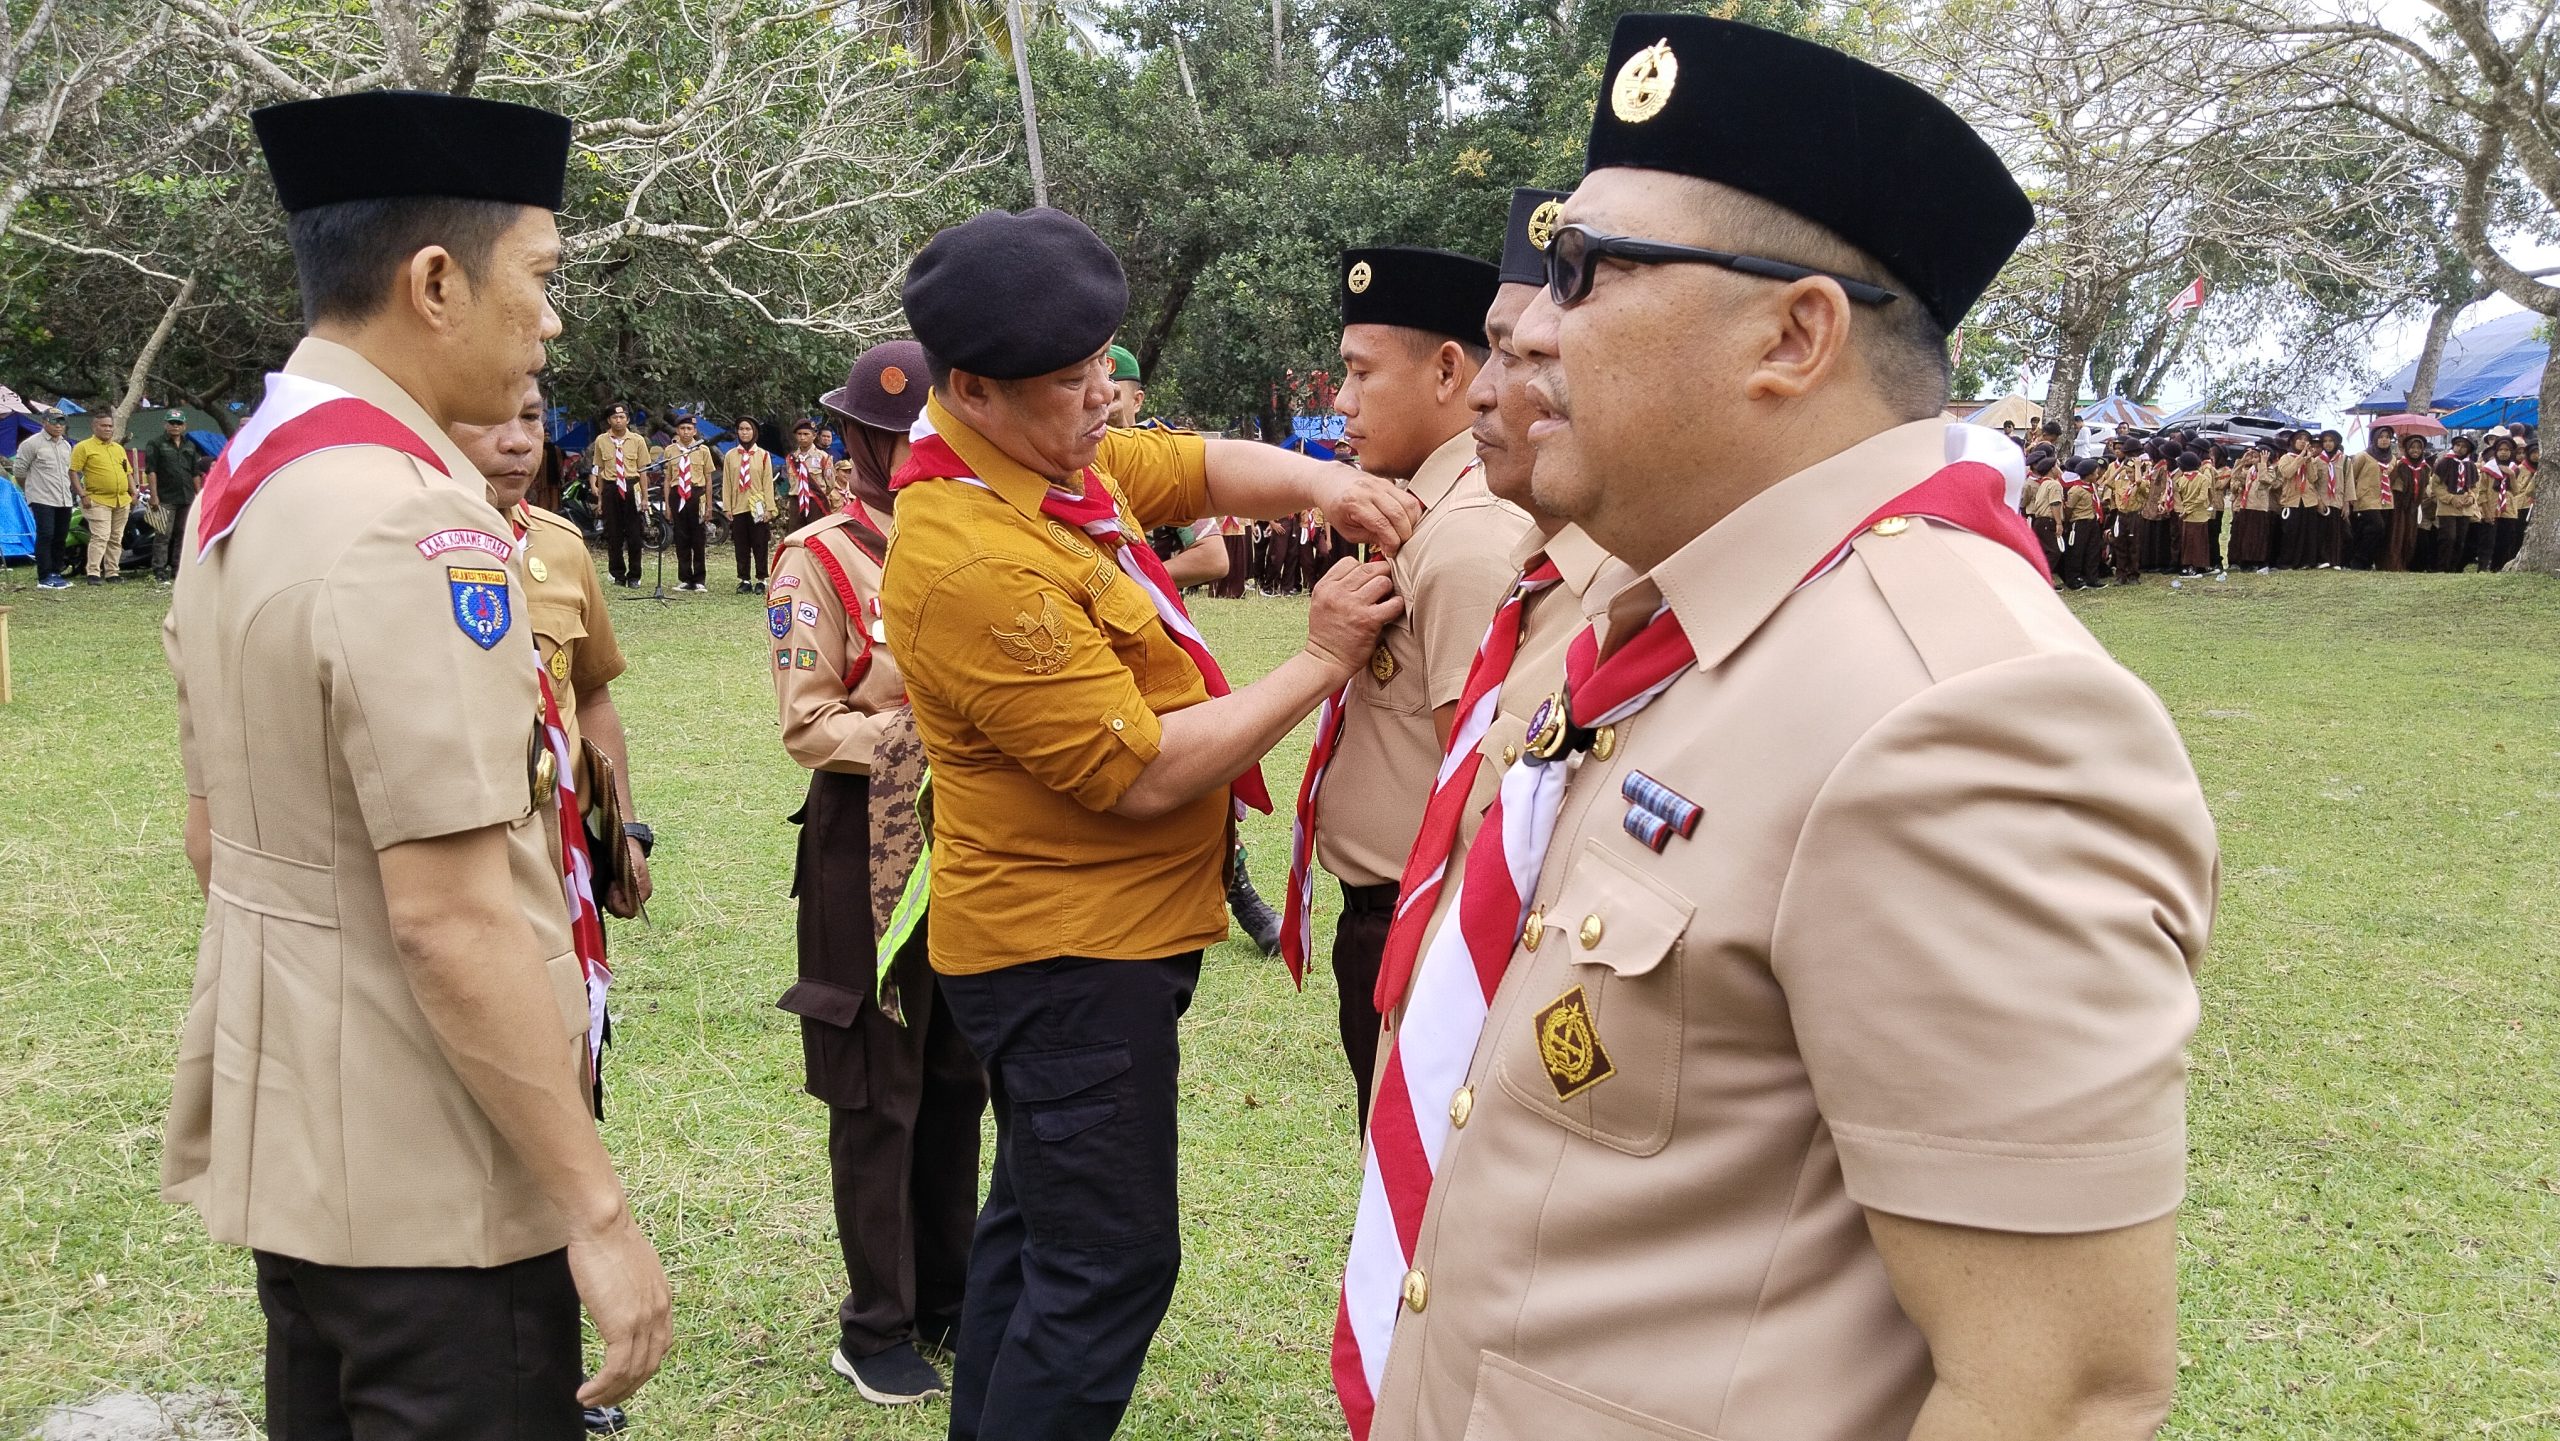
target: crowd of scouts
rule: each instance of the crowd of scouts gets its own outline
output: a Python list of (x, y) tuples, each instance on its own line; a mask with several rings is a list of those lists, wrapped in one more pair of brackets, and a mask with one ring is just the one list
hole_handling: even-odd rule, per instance
[[(2031, 227), (2030, 203), (1988, 145), (1934, 96), (1822, 45), (1712, 17), (1632, 14), (1616, 22), (1577, 190), (1514, 192), (1501, 263), (1415, 246), (1353, 249), (1338, 267), (1345, 465), (1137, 422), (1136, 375), (1111, 353), (1130, 293), (1110, 246), (1059, 210), (988, 211), (933, 236), (902, 278), (910, 339), (872, 348), (825, 400), (846, 452), (822, 473), (814, 422), (770, 478), (753, 443), (716, 460), (683, 425), (656, 448), (613, 415), (589, 452), (614, 580), (634, 584), (650, 508), (712, 501), (756, 590), (785, 755), (810, 772), (793, 881), (806, 1088), (829, 1107), (828, 1162), (847, 1283), (826, 1365), (879, 1404), (947, 1395), (954, 1441), (1080, 1441), (1116, 1433), (1181, 1270), (1180, 1023), (1230, 922), (1239, 817), (1293, 802), (1263, 761), (1312, 712), (1275, 945), (1294, 979), (1313, 964), (1323, 875), (1341, 899), (1329, 955), (1361, 1188), (1329, 1351), (1345, 1426), (1358, 1441), (1571, 1436), (1943, 1441), (1981, 1428), (2129, 1441), (2158, 1429), (2173, 1391), (2185, 1046), (2214, 902), (2214, 827), (2166, 713), (2054, 600), (2055, 558), (2096, 539), (2039, 489), (2053, 461), (1944, 418), (1947, 339)], [(623, 664), (578, 527), (523, 501), (546, 474), (538, 371), (571, 132), (561, 116), (487, 100), (373, 91), (256, 112), (313, 327), (203, 490), (169, 620), (194, 864), (208, 907), (165, 1148), (163, 1192), (255, 1256), (273, 1438), (558, 1438), (610, 1428), (671, 1346), (670, 1290), (599, 1139), (611, 974), (603, 924), (646, 903), (651, 849), (610, 687)], [(1182, 598), (1243, 568), (1228, 522), (1317, 516), (1343, 556), (1315, 577), (1303, 645), (1266, 675), (1231, 683)], [(455, 200), (501, 207), (495, 238), (431, 240)], [(668, 515), (684, 587), (703, 588), (703, 524)]]
[(2019, 505), (2034, 527), (2058, 586), (2070, 589), (2137, 583), (2145, 572), (2191, 577), (2230, 570), (2341, 569), (2453, 572), (2502, 570), (2521, 550), (2536, 491), (2540, 449), (2532, 426), (2499, 427), (2481, 437), (2454, 435), (2440, 454), (2427, 436), (2374, 425), (2361, 452), (2346, 453), (2341, 432), (2288, 429), (2258, 442), (2188, 431), (2111, 439), (2105, 456), (2063, 461), (2057, 456), (2058, 424), (2036, 441), (2020, 437), (2030, 478)]

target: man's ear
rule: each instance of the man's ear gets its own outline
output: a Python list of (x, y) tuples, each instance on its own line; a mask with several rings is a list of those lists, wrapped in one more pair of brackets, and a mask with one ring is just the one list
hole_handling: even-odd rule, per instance
[(433, 331), (448, 333), (458, 324), (460, 310), (470, 299), (469, 281), (455, 256), (442, 246), (428, 245), (413, 253), (399, 271), (400, 289), (395, 302), (405, 305), (413, 316)]
[(1771, 301), (1775, 308), (1763, 313), (1766, 320), (1774, 322), (1772, 341), (1753, 361), (1743, 389), (1748, 399), (1797, 399), (1809, 394), (1834, 378), (1848, 349), (1852, 313), (1850, 300), (1836, 281), (1815, 275), (1789, 283)]
[(1443, 339), (1434, 354), (1435, 380), (1435, 397), (1442, 405), (1463, 397), (1472, 378), (1468, 371), (1466, 351), (1456, 340)]

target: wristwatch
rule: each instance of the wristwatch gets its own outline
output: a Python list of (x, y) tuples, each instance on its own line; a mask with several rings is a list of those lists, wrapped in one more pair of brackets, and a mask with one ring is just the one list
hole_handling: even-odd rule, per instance
[(626, 822), (622, 828), (623, 835), (628, 838), (637, 842), (645, 859), (651, 856), (654, 846), (654, 833), (651, 827), (645, 823), (637, 822)]

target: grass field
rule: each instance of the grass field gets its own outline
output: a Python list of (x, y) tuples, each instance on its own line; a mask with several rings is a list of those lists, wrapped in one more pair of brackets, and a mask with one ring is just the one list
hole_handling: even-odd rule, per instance
[[(2074, 597), (2096, 632), (2162, 694), (2184, 730), (2223, 831), (2223, 900), (2193, 1057), (2179, 1438), (2560, 1436), (2560, 1081), (2555, 1075), (2554, 799), (2560, 799), (2560, 588), (2539, 579), (2311, 573)], [(20, 1436), (45, 1406), (111, 1388), (223, 1387), (255, 1409), (261, 1331), (244, 1256), (207, 1244), (195, 1219), (156, 1200), (158, 1133), (201, 910), (184, 863), (172, 693), (155, 637), (166, 594), (129, 582), (115, 590), (9, 594), (18, 696), (0, 725), (0, 1437)], [(614, 607), (635, 671), (615, 688), (633, 733), (641, 807), (660, 833), (652, 925), (616, 930), (618, 1031), (608, 1138), (675, 1282), (679, 1349), (634, 1411), (639, 1437), (940, 1436), (939, 1408), (883, 1416), (822, 1373), (841, 1276), (824, 1191), (822, 1108), (801, 1094), (795, 1024), (772, 1005), (791, 975), (788, 814), (804, 782), (776, 741), (757, 601), (719, 594)], [(1338, 1436), (1324, 1361), (1356, 1177), (1353, 1121), (1322, 975), (1293, 996), (1282, 969), (1238, 941), (1214, 951), (1186, 1030), (1186, 1272), (1123, 1434), (1150, 1439)], [(1240, 677), (1261, 673), (1295, 643), (1299, 606), (1260, 599), (1201, 605), (1203, 627)], [(1248, 839), (1266, 895), (1279, 893), (1283, 821), (1259, 821)], [(1294, 789), (1307, 731), (1273, 758), (1274, 790)]]

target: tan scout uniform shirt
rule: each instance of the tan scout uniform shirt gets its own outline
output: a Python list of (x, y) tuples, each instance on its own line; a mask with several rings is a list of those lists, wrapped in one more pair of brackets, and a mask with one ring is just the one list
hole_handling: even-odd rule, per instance
[(2077, 523), (2097, 519), (2097, 494), (2095, 477), (2089, 484), (2065, 485), (2063, 500), (2066, 523)]
[(2063, 485), (2057, 477), (2048, 476), (2040, 479), (2031, 477), (2025, 494), (2023, 510), (2031, 519), (2054, 523), (2063, 498)]
[(726, 512), (730, 516), (769, 521), (776, 513), (773, 491), (773, 463), (771, 454), (760, 445), (738, 444), (722, 458), (721, 469)]
[[(580, 696), (609, 685), (627, 670), (583, 535), (573, 523), (551, 511), (525, 504), (515, 514), (527, 526), (526, 607), (540, 657), (549, 675), (573, 755), (583, 765), (577, 709)], [(588, 779), (583, 771), (576, 778), (583, 796)]]
[(2437, 516), (2441, 518), (2478, 520), (2482, 512), (2481, 493), (2476, 471), (2471, 489), (2458, 493), (2431, 471), (2426, 490), (2426, 497)]
[[(1881, 1441), (1906, 1435), (1933, 1380), (1923, 1336), (1898, 1304), (1860, 1209), (2024, 1233), (2083, 1233), (2135, 1224), (2172, 1211), (2184, 1189), (2183, 1047), (2198, 1017), (2191, 970), (2206, 941), (2217, 879), (2214, 830), (2171, 718), (2005, 546), (1925, 523), (1859, 539), (1851, 558), (1799, 592), (1797, 579), (1859, 520), (1943, 464), (1941, 421), (1889, 430), (1758, 495), (1610, 603), (1622, 634), (1666, 599), (1694, 647), (1699, 666), (1623, 726), (1611, 758), (1579, 757), (1537, 887), (1541, 942), (1514, 954), (1470, 1066), (1467, 1119), (1445, 1142), (1410, 1293), (1385, 1366), (1376, 1441)], [(1638, 769), (1706, 809), (1696, 834), (1655, 855), (1623, 832), (1622, 780)], [(1539, 1017), (1579, 989), (1607, 1075), (1561, 1100)]]
[(659, 459), (662, 463), (656, 477), (657, 486), (665, 504), (671, 507), (679, 505), (677, 464), (680, 457), (690, 454), (692, 494), (706, 514), (709, 509), (709, 498), (714, 492), (721, 468), (718, 458), (709, 446), (698, 443), (691, 448), (671, 443), (660, 450)]
[(600, 503), (607, 494), (620, 494), (615, 482), (614, 456), (618, 447), (623, 458), (625, 479), (636, 502), (645, 502), (648, 494), (648, 478), (645, 472), (650, 456), (650, 448), (645, 438), (635, 431), (627, 431), (618, 441), (609, 431), (598, 435), (589, 447), (590, 484)]
[(2203, 523), (2209, 519), (2213, 504), (2215, 474), (2211, 469), (2201, 467), (2194, 471), (2179, 471), (2174, 482), (2173, 505), (2177, 518), (2182, 522)]
[[(904, 681), (887, 645), (887, 629), (878, 609), (882, 567), (863, 552), (847, 529), (852, 517), (839, 512), (791, 534), (776, 561), (766, 603), (788, 608), (784, 636), (773, 641), (773, 664), (784, 746), (792, 758), (807, 769), (869, 773), (878, 742), (904, 702)], [(821, 547), (843, 570), (863, 613), (849, 616), (826, 571), (809, 553)], [(861, 679), (849, 692), (844, 679), (864, 652), (866, 636), (870, 660)]]
[(2356, 512), (2390, 510), (2391, 504), (2383, 495), (2384, 465), (2369, 452), (2359, 452), (2347, 460), (2345, 473), (2351, 494), (2351, 507)]
[(1426, 507), (1424, 517), (1393, 560), (1393, 581), (1407, 608), (1384, 632), (1368, 666), (1353, 675), (1343, 728), (1320, 791), (1315, 853), (1326, 870), (1348, 885), (1397, 883), (1416, 837), (1443, 749), (1433, 712), (1456, 701), (1487, 627), (1517, 571), (1511, 550), (1531, 525), (1525, 513), (1490, 494), (1476, 461), (1472, 431), (1461, 431), (1432, 453), (1405, 487)]
[[(186, 787), (209, 812), (212, 858), (204, 930), (182, 1039), (163, 1159), (163, 1195), (200, 1210), (214, 1239), (337, 1266), (495, 1266), (565, 1245), (564, 1223), (454, 1073), (415, 1000), (391, 935), (376, 852), (393, 844), (505, 826), (514, 901), (533, 925), (535, 954), (488, 957), (488, 965), (545, 969), (560, 1012), (556, 1062), (566, 1079), (580, 1068), (587, 1003), (549, 842), (557, 827), (551, 795), (534, 796), (536, 678), (523, 563), (464, 547), (425, 554), (420, 542), (464, 531), (513, 540), (473, 465), (397, 385), (351, 350), (315, 338), (300, 344), (286, 368), (372, 401), (434, 448), (449, 475), (383, 447), (329, 449), (278, 470), (209, 560), (182, 568), (164, 638), (177, 686)], [(456, 586), (504, 584), (509, 626), (486, 650), (458, 624)]]

